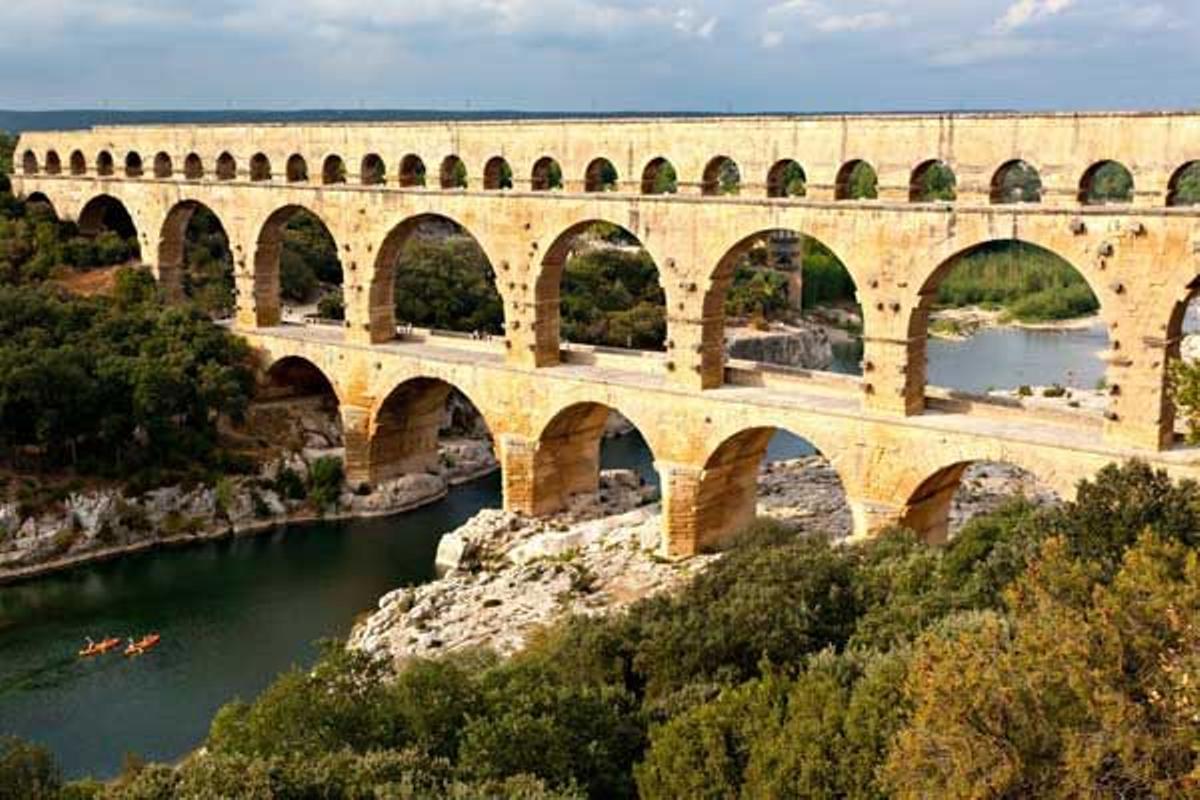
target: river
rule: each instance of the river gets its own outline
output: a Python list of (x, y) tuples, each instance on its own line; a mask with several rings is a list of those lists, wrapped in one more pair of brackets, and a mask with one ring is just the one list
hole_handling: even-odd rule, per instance
[[(109, 777), (117, 773), (126, 752), (157, 760), (174, 760), (202, 741), (215, 710), (236, 697), (251, 699), (287, 667), (312, 663), (317, 639), (346, 636), (356, 616), (370, 609), (387, 590), (430, 580), (438, 538), (483, 508), (500, 506), (499, 479), (495, 475), (460, 487), (442, 501), (397, 517), (291, 526), (266, 535), (130, 557), (0, 589), (0, 734), (15, 734), (51, 747), (68, 776)], [(974, 391), (1005, 385), (1064, 383), (1090, 388), (1103, 372), (1095, 353), (1105, 348), (1104, 329), (1048, 333), (999, 329), (984, 331), (966, 342), (930, 341), (931, 383)], [(163, 645), (140, 660), (114, 654), (83, 662), (74, 656), (85, 636), (137, 636), (150, 630), (163, 633)], [(634, 468), (657, 484), (648, 450), (638, 435), (605, 442), (604, 466)], [(770, 459), (790, 458), (812, 452), (805, 441), (781, 434), (770, 446)], [(858, 369), (862, 346), (838, 347), (836, 370), (851, 373)]]

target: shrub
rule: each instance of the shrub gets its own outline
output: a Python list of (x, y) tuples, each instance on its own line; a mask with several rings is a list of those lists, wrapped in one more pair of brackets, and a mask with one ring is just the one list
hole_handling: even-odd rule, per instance
[(13, 737), (0, 737), (0, 800), (56, 800), (62, 785), (61, 773), (49, 751), (41, 747), (27, 743)]
[(309, 465), (309, 472), (307, 484), (307, 496), (314, 506), (320, 509), (324, 509), (336, 506), (340, 498), (344, 480), (343, 462), (340, 458), (325, 456), (317, 459)]

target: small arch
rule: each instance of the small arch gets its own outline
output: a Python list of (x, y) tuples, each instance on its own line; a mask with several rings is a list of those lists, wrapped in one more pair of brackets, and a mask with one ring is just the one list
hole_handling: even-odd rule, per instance
[(435, 214), (421, 214), (403, 220), (390, 231), (378, 251), (369, 292), (371, 336), (373, 343), (389, 341), (397, 337), (397, 323), (485, 336), (500, 335), (504, 332), (504, 306), (496, 284), (494, 269), (487, 254), (476, 239), (462, 226), (451, 218)]
[(585, 175), (585, 192), (605, 192), (616, 191), (618, 187), (619, 175), (614, 165), (606, 158), (601, 157), (595, 159), (588, 165)]
[(730, 157), (723, 155), (719, 155), (710, 160), (706, 166), (702, 178), (702, 194), (708, 196), (719, 196), (736, 195), (740, 193), (742, 179), (740, 169), (736, 162)]
[(1028, 162), (1017, 159), (1006, 163), (999, 168), (994, 175), (991, 183), (990, 198), (992, 204), (1040, 203), (1042, 199), (1043, 186), (1039, 171)]
[(31, 150), (26, 150), (22, 157), (22, 170), (24, 175), (34, 175), (38, 174), (39, 168), (38, 160), (36, 154)]
[(1134, 200), (1134, 181), (1132, 173), (1121, 163), (1111, 160), (1097, 162), (1085, 172), (1080, 183), (1078, 199), (1081, 204), (1088, 205), (1129, 204)]
[(228, 152), (224, 152), (218, 157), (216, 171), (218, 180), (225, 181), (235, 180), (237, 176), (237, 168), (235, 158)]
[(561, 167), (555, 159), (549, 156), (544, 156), (537, 161), (533, 168), (531, 178), (531, 190), (538, 191), (561, 190), (563, 186), (563, 175)]
[(62, 170), (61, 160), (56, 150), (49, 150), (45, 157), (45, 170), (46, 174), (56, 176), (61, 174)]
[(113, 175), (115, 170), (114, 158), (109, 151), (102, 151), (97, 155), (96, 167), (96, 171), (99, 176), (109, 177)]
[(857, 159), (845, 163), (839, 171), (836, 181), (835, 199), (841, 201), (872, 200), (878, 198), (878, 178), (875, 169), (868, 161)]
[(294, 154), (289, 157), (285, 167), (287, 183), (306, 183), (309, 179), (306, 159), (301, 154)]
[(1168, 188), (1167, 205), (1173, 207), (1183, 207), (1200, 205), (1200, 160), (1187, 163), (1179, 168), (1171, 177)]
[[(534, 458), (534, 481), (533, 507), (526, 510), (535, 515), (549, 514), (568, 506), (573, 498), (596, 494), (600, 489), (604, 460), (605, 434), (613, 417), (621, 418), (617, 410), (603, 403), (587, 401), (571, 404), (559, 411), (546, 425), (539, 436)], [(645, 460), (649, 462), (642, 475), (643, 481), (657, 486), (658, 476), (653, 467), (655, 456), (648, 442), (635, 425), (629, 422), (649, 453)]]
[(263, 182), (272, 180), (272, 172), (269, 158), (264, 153), (258, 152), (251, 158), (250, 167), (250, 180), (256, 182)]
[(129, 178), (139, 178), (143, 176), (143, 162), (141, 156), (136, 152), (129, 152), (125, 159), (125, 175)]
[(201, 180), (204, 176), (204, 169), (202, 160), (198, 154), (193, 152), (188, 155), (185, 159), (184, 166), (184, 175), (187, 180)]
[(173, 173), (173, 165), (171, 157), (166, 152), (160, 152), (156, 154), (154, 162), (154, 174), (157, 179), (167, 179), (172, 177)]
[(80, 150), (76, 150), (71, 153), (70, 160), (70, 170), (72, 175), (79, 176), (85, 175), (87, 171), (86, 157)]
[(322, 184), (327, 185), (342, 184), (346, 183), (347, 177), (347, 173), (344, 161), (341, 157), (335, 154), (331, 154), (326, 157), (323, 163), (322, 170)]
[(491, 191), (508, 190), (513, 188), (513, 174), (510, 166), (506, 160), (499, 155), (490, 159), (485, 166), (484, 177), (484, 189)]
[(921, 163), (913, 172), (910, 180), (909, 199), (913, 203), (951, 202), (956, 200), (956, 176), (953, 170), (946, 162), (934, 159)]
[(468, 173), (465, 163), (456, 155), (449, 155), (443, 160), (440, 171), (440, 185), (442, 189), (468, 189)]
[(678, 175), (672, 163), (664, 157), (657, 157), (648, 163), (643, 171), (642, 180), (642, 193), (646, 195), (673, 194), (678, 193)]
[(374, 153), (370, 153), (363, 157), (360, 167), (360, 181), (362, 185), (372, 186), (377, 185), (382, 185), (386, 183), (386, 166), (382, 157)]
[(426, 167), (422, 159), (413, 153), (404, 157), (401, 163), (400, 174), (400, 186), (405, 187), (426, 187)]
[(785, 159), (779, 161), (769, 170), (767, 183), (768, 189), (768, 196), (774, 198), (796, 198), (805, 197), (807, 192), (807, 179), (805, 171), (797, 161), (790, 159)]
[(414, 473), (444, 473), (450, 468), (449, 457), (443, 457), (441, 449), (443, 439), (453, 434), (456, 428), (464, 426), (473, 431), (483, 428), (490, 443), (492, 436), (486, 418), (467, 394), (444, 380), (430, 377), (416, 377), (404, 381), (391, 390), (375, 412), (368, 451), (370, 482), (377, 483), (393, 480)]

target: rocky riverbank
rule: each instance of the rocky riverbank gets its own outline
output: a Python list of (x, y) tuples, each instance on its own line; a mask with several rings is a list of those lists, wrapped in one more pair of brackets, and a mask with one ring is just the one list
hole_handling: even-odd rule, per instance
[(969, 306), (971, 307), (938, 309), (930, 314), (929, 336), (957, 341), (968, 339), (981, 329), (1007, 327), (1028, 330), (1055, 331), (1087, 329), (1102, 323), (1100, 317), (1095, 315), (1062, 320), (1049, 320), (1041, 322), (1027, 323), (1014, 319), (1004, 310)]
[(77, 491), (34, 511), (18, 499), (0, 502), (0, 583), (29, 578), (71, 567), (159, 547), (178, 546), (267, 531), (281, 525), (318, 519), (380, 516), (403, 512), (442, 499), (451, 486), (493, 472), (498, 466), (486, 439), (454, 439), (442, 441), (440, 465), (434, 472), (410, 475), (373, 487), (369, 492), (345, 486), (335, 504), (318, 509), (306, 495), (305, 485), (313, 465), (321, 458), (341, 458), (343, 451), (335, 447), (304, 449), (268, 462), (255, 475), (225, 478), (211, 485), (165, 487), (130, 497), (118, 486)]
[[(520, 649), (531, 632), (566, 614), (604, 614), (618, 611), (643, 598), (678, 589), (720, 556), (708, 554), (677, 563), (657, 556), (662, 511), (632, 471), (604, 472), (599, 497), (579, 500), (572, 508), (551, 518), (535, 520), (497, 510), (484, 511), (441, 540), (438, 557), (446, 575), (432, 583), (396, 590), (381, 598), (378, 609), (356, 626), (349, 645), (399, 661), (473, 647), (487, 647), (508, 655)], [(778, 520), (804, 534), (846, 538), (853, 525), (837, 475), (825, 459), (815, 457), (765, 465), (760, 480), (760, 515)], [(1038, 503), (1056, 501), (1028, 475), (1005, 465), (983, 464), (969, 469), (951, 510), (951, 529), (954, 533), (973, 516), (996, 509), (1014, 495), (1023, 495)]]

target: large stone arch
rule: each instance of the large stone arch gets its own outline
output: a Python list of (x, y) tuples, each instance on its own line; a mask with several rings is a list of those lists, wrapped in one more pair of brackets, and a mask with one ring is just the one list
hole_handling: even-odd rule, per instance
[(1035, 227), (1018, 229), (1014, 226), (1010, 235), (992, 235), (990, 231), (971, 238), (967, 245), (959, 238), (931, 254), (936, 263), (926, 271), (914, 270), (909, 302), (902, 307), (908, 309), (903, 335), (908, 347), (906, 391), (912, 394), (912, 403), (922, 406), (928, 374), (927, 346), (930, 314), (942, 282), (963, 258), (989, 245), (1008, 242), (1028, 244), (1055, 255), (1072, 268), (1087, 284), (1099, 302), (1099, 315), (1110, 336), (1119, 324), (1118, 310), (1112, 300), (1110, 288), (1111, 276), (1105, 281), (1092, 262), (1087, 261), (1077, 247), (1065, 247), (1064, 239), (1046, 235)]
[(953, 499), (968, 468), (978, 463), (998, 463), (1013, 466), (1033, 476), (1064, 500), (1073, 499), (1079, 482), (1092, 476), (1100, 464), (1081, 467), (1078, 460), (1056, 459), (1042, 452), (1024, 448), (1001, 445), (985, 445), (970, 453), (955, 453), (949, 463), (917, 463), (904, 473), (896, 495), (903, 507), (897, 522), (930, 543), (945, 543), (949, 537), (949, 518)]
[(439, 435), (446, 412), (448, 399), (453, 392), (459, 393), (478, 412), (493, 442), (498, 434), (495, 412), (478, 402), (476, 398), (484, 397), (484, 390), (442, 370), (434, 369), (407, 372), (403, 375), (388, 376), (388, 391), (379, 393), (380, 399), (371, 408), (365, 446), (366, 469), (356, 471), (366, 475), (369, 482), (378, 483), (394, 479), (410, 473), (435, 471), (439, 461)]
[(472, 239), (482, 252), (493, 272), (493, 284), (503, 300), (504, 294), (495, 279), (496, 263), (488, 244), (476, 234), (454, 214), (444, 210), (431, 210), (413, 214), (404, 218), (389, 229), (378, 248), (368, 287), (368, 325), (370, 343), (380, 343), (390, 341), (396, 337), (395, 288), (397, 262), (405, 246), (421, 225), (430, 222), (441, 222), (453, 225)]
[(186, 236), (189, 225), (196, 212), (203, 208), (215, 217), (228, 238), (230, 231), (220, 213), (209, 204), (189, 197), (178, 201), (167, 211), (160, 229), (156, 265), (156, 275), (161, 290), (169, 302), (176, 302), (184, 300), (184, 273), (186, 269)]
[(108, 192), (100, 194), (88, 196), (81, 206), (75, 217), (80, 232), (85, 235), (96, 235), (107, 228), (123, 238), (133, 240), (137, 246), (137, 251), (134, 255), (140, 262), (150, 249), (149, 231), (157, 229), (157, 225), (148, 221), (155, 218), (144, 209), (115, 192)]
[[(759, 423), (728, 433), (710, 451), (698, 476), (691, 501), (692, 518), (688, 526), (677, 526), (671, 533), (676, 546), (681, 545), (681, 539), (691, 539), (686, 549), (692, 552), (711, 551), (753, 522), (757, 514), (760, 470), (772, 440), (780, 431), (797, 435), (789, 427)], [(806, 435), (800, 436), (824, 456), (837, 476), (844, 496), (851, 485), (838, 467), (844, 459), (827, 457), (825, 450)], [(827, 446), (836, 446), (831, 440)]]
[[(730, 235), (718, 240), (707, 262), (714, 264), (705, 283), (699, 308), (700, 339), (698, 343), (700, 384), (703, 389), (716, 388), (724, 384), (725, 346), (725, 304), (739, 259), (756, 243), (765, 237), (777, 232), (794, 233), (815, 240), (834, 253), (846, 268), (859, 292), (863, 290), (865, 281), (855, 268), (856, 249), (852, 239), (843, 239), (843, 234), (853, 234), (852, 226), (837, 227), (837, 223), (815, 217), (776, 215), (777, 224), (764, 227), (751, 221), (738, 225), (731, 225)], [(869, 325), (869, 313), (864, 319), (864, 325)]]
[(322, 367), (304, 351), (290, 352), (275, 352), (263, 354), (259, 378), (259, 398), (263, 399), (315, 395), (328, 391), (340, 408), (346, 400), (344, 390), (337, 380), (337, 370)]
[(560, 364), (562, 347), (561, 288), (566, 263), (577, 237), (593, 226), (600, 224), (611, 225), (634, 237), (649, 255), (658, 272), (658, 280), (665, 293), (668, 307), (667, 322), (667, 343), (672, 339), (670, 308), (671, 294), (664, 270), (665, 261), (658, 251), (657, 242), (642, 237), (642, 232), (630, 229), (628, 218), (622, 221), (609, 214), (588, 212), (581, 219), (535, 243), (533, 250), (536, 259), (540, 253), (540, 263), (536, 267), (536, 278), (533, 288), (533, 363), (540, 368)]
[(541, 415), (533, 421), (533, 430), (537, 431), (532, 460), (532, 469), (527, 477), (532, 487), (532, 497), (525, 510), (535, 515), (551, 514), (566, 507), (573, 497), (592, 494), (598, 492), (601, 467), (601, 448), (609, 417), (614, 412), (621, 414), (636, 428), (656, 461), (661, 450), (655, 446), (663, 431), (653, 421), (642, 418), (639, 409), (631, 408), (629, 414), (609, 398), (584, 392), (578, 396), (556, 402), (551, 413)]
[(309, 206), (297, 203), (290, 203), (272, 210), (259, 227), (254, 246), (253, 279), (253, 318), (257, 327), (273, 327), (282, 323), (282, 314), (280, 275), (280, 262), (283, 246), (284, 229), (293, 216), (302, 212), (308, 213), (319, 221), (339, 252), (341, 243), (338, 232), (330, 220)]

